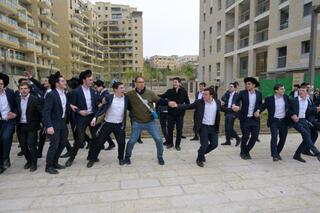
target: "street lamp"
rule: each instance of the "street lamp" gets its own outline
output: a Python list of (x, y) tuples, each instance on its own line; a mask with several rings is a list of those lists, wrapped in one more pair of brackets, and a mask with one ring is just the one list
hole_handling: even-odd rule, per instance
[(311, 28), (310, 48), (309, 63), (309, 80), (311, 85), (314, 85), (315, 79), (315, 67), (317, 43), (317, 35), (318, 15), (320, 12), (320, 5), (317, 5), (312, 7), (312, 11)]

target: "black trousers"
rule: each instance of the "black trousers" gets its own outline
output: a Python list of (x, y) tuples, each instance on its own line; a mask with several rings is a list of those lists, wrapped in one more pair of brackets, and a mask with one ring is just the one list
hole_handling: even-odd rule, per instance
[(0, 168), (4, 166), (2, 165), (6, 162), (10, 162), (10, 153), (12, 144), (12, 140), (15, 129), (15, 122), (14, 122), (10, 120), (8, 121), (0, 120)]
[(204, 159), (205, 154), (209, 153), (210, 152), (215, 149), (218, 145), (218, 132), (214, 126), (204, 125), (202, 123), (200, 131), (200, 143), (201, 145), (198, 151), (198, 155), (197, 160), (199, 161), (203, 161)]
[(242, 132), (241, 151), (242, 154), (248, 154), (254, 146), (258, 138), (260, 130), (260, 120), (253, 118), (255, 117), (251, 117), (249, 118), (241, 119), (240, 124)]
[(47, 136), (45, 127), (44, 126), (40, 129), (39, 133), (39, 137), (38, 148), (37, 150), (39, 151), (37, 152), (42, 154), (44, 146)]
[(28, 130), (28, 124), (18, 124), (17, 127), (17, 135), (19, 142), (21, 146), (21, 149), (24, 154), (25, 158), (29, 163), (36, 164), (37, 162), (37, 130), (32, 131)]
[(56, 132), (52, 135), (48, 135), (50, 142), (48, 151), (46, 159), (46, 167), (52, 167), (57, 164), (60, 156), (63, 150), (67, 143), (68, 137), (68, 130), (66, 126), (64, 128), (60, 129), (54, 129), (54, 132)]
[(77, 121), (75, 128), (75, 141), (70, 154), (71, 154), (70, 158), (74, 159), (76, 156), (80, 147), (82, 146), (85, 141), (85, 132), (87, 128), (88, 126), (92, 137), (92, 142), (89, 144), (90, 146), (89, 152), (91, 152), (93, 144), (95, 143), (94, 135), (95, 135), (94, 127), (90, 127), (92, 126), (90, 124), (93, 118), (93, 115), (90, 115), (83, 117)]
[(110, 135), (112, 133), (114, 134), (118, 145), (118, 157), (119, 161), (124, 159), (125, 141), (125, 131), (126, 130), (122, 129), (122, 124), (117, 124), (106, 122), (104, 122), (97, 131), (96, 134), (95, 143), (93, 143), (92, 150), (89, 154), (89, 159), (93, 161), (97, 160), (99, 154), (101, 150), (101, 148), (107, 139)]
[(180, 146), (181, 142), (182, 131), (183, 125), (184, 116), (182, 115), (172, 115), (168, 114), (168, 141), (169, 145), (173, 145), (173, 133), (175, 125), (176, 127), (176, 142), (175, 146), (177, 147)]
[[(288, 127), (284, 119), (278, 119), (274, 118), (274, 121), (270, 124), (271, 138), (271, 156), (274, 157), (278, 157), (281, 152), (285, 144), (288, 131)], [(277, 142), (278, 140), (278, 134), (279, 136), (279, 142)]]
[(162, 132), (166, 142), (168, 142), (169, 141), (168, 136), (168, 113), (160, 113), (160, 124)]
[(194, 110), (193, 118), (194, 126), (193, 124), (194, 138), (198, 138), (198, 134), (195, 129), (195, 121), (196, 117), (196, 113)]
[(231, 114), (226, 114), (225, 117), (225, 127), (226, 141), (227, 143), (231, 142), (231, 138), (235, 138), (237, 141), (241, 139), (240, 138), (234, 128), (234, 123), (237, 117), (234, 114), (230, 113)]

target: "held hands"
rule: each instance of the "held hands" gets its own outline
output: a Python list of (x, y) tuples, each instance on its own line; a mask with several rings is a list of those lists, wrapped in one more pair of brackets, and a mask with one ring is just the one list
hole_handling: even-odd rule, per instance
[(221, 101), (221, 106), (224, 106), (225, 104), (225, 102), (221, 100), (220, 103)]
[(49, 127), (48, 129), (47, 127), (47, 134), (52, 135), (55, 133), (54, 130), (54, 128), (53, 127)]
[(318, 107), (317, 108), (317, 112), (320, 112), (320, 106)]
[(91, 126), (94, 127), (95, 127), (96, 123), (96, 118), (93, 118), (91, 122)]
[(234, 103), (232, 106), (232, 110), (235, 112), (239, 112), (240, 108), (240, 107), (235, 105)]
[(254, 115), (257, 119), (258, 118), (260, 117), (260, 111), (259, 110), (255, 112)]
[(15, 113), (11, 112), (9, 112), (8, 115), (8, 120), (12, 120), (12, 119), (16, 118), (17, 115)]
[(296, 124), (299, 120), (299, 117), (296, 115), (292, 115), (291, 118)]
[(169, 101), (168, 104), (169, 107), (174, 108), (178, 107), (177, 103), (173, 101)]
[(78, 108), (74, 105), (70, 104), (70, 106), (73, 112), (76, 112)]
[(87, 116), (89, 114), (87, 110), (80, 110), (79, 113), (81, 116)]
[(24, 76), (29, 79), (33, 77), (32, 76), (30, 72), (28, 71), (24, 71)]

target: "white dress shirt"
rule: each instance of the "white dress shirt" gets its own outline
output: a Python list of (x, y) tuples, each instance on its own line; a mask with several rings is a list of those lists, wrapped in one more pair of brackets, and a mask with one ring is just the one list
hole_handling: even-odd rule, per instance
[(230, 93), (228, 101), (228, 108), (231, 108), (232, 107), (232, 103), (235, 92), (231, 92), (233, 93)]
[(62, 119), (63, 118), (65, 117), (66, 107), (67, 100), (66, 98), (65, 91), (63, 90), (57, 89), (57, 90), (59, 94), (62, 105), (63, 111)]
[(299, 96), (299, 91), (297, 90), (295, 91), (294, 92), (294, 98)]
[(4, 90), (2, 94), (0, 94), (0, 105), (1, 119), (3, 120), (7, 120), (8, 118), (8, 113), (11, 111), (8, 101), (5, 90)]
[(216, 116), (217, 112), (217, 105), (215, 101), (216, 100), (212, 100), (212, 102), (209, 102), (211, 103), (205, 101), (205, 105), (204, 116), (202, 122), (202, 124), (209, 125), (215, 125)]
[(27, 122), (27, 118), (26, 113), (28, 101), (29, 99), (30, 95), (29, 93), (26, 97), (22, 97), (21, 95), (20, 107), (21, 105), (21, 112), (20, 123), (26, 124)]
[(197, 98), (197, 100), (202, 99), (202, 91), (199, 91)]
[(283, 119), (284, 118), (286, 113), (285, 110), (285, 103), (284, 98), (285, 97), (281, 96), (280, 97), (275, 95), (274, 97), (275, 99), (275, 112), (274, 117), (279, 119)]
[(86, 101), (87, 110), (89, 114), (92, 113), (92, 106), (91, 95), (90, 88), (85, 88), (83, 85), (82, 88)]
[(308, 105), (308, 101), (307, 97), (306, 99), (302, 99), (299, 95), (299, 116), (297, 117), (302, 118), (306, 118), (306, 113)]
[(252, 93), (248, 91), (249, 99), (248, 115), (246, 116), (251, 117), (252, 117), (254, 113), (255, 103), (256, 105), (256, 93), (255, 91)]
[(106, 114), (105, 119), (106, 122), (118, 124), (123, 122), (124, 114), (125, 102), (125, 98), (123, 97), (118, 97), (115, 95), (114, 94), (113, 100)]

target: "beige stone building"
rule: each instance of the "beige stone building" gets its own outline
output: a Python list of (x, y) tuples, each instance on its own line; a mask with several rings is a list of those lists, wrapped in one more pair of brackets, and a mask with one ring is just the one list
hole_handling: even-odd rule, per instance
[(58, 71), (57, 64), (59, 58), (53, 51), (59, 47), (56, 43), (58, 36), (54, 29), (57, 23), (52, 16), (52, 2), (49, 0), (0, 0), (0, 71), (8, 74), (11, 78), (10, 86), (16, 88), (18, 79), (23, 75), (23, 71), (27, 70), (32, 72), (37, 78), (48, 76), (50, 72)]
[(183, 55), (185, 56), (178, 57), (177, 62), (177, 67), (180, 67), (187, 64), (192, 65), (198, 65), (199, 61), (199, 56), (197, 55)]
[[(312, 5), (318, 4), (318, 1), (313, 0), (200, 0), (200, 37), (199, 52), (200, 56), (198, 74), (199, 81), (225, 86), (230, 82), (234, 80), (240, 80), (247, 76), (252, 76), (272, 78), (279, 78), (284, 76), (293, 75), (303, 76), (308, 68), (308, 61), (310, 49), (310, 39), (311, 9)], [(317, 40), (318, 47), (316, 65), (319, 70), (320, 62), (320, 35)]]
[(86, 69), (91, 69), (97, 79), (104, 79), (103, 52), (103, 39), (99, 34), (99, 28), (97, 19), (98, 17), (93, 5), (89, 2), (82, 0), (73, 0), (69, 1), (63, 0), (53, 0), (53, 15), (59, 24), (55, 27), (59, 35), (60, 35), (57, 41), (58, 45), (62, 48), (56, 49), (56, 54), (61, 58), (58, 62), (58, 66), (62, 72), (69, 78), (74, 75), (78, 75), (82, 71)]
[(174, 55), (170, 56), (164, 56), (157, 55), (149, 57), (150, 65), (152, 68), (161, 69), (168, 69), (173, 70), (177, 68), (178, 62), (178, 56)]
[(143, 72), (143, 22), (142, 13), (135, 8), (125, 5), (112, 4), (107, 2), (97, 2), (94, 6), (98, 16), (98, 23), (101, 27), (100, 34), (103, 38), (106, 71), (111, 74), (110, 78), (116, 78), (120, 79), (133, 72)]

